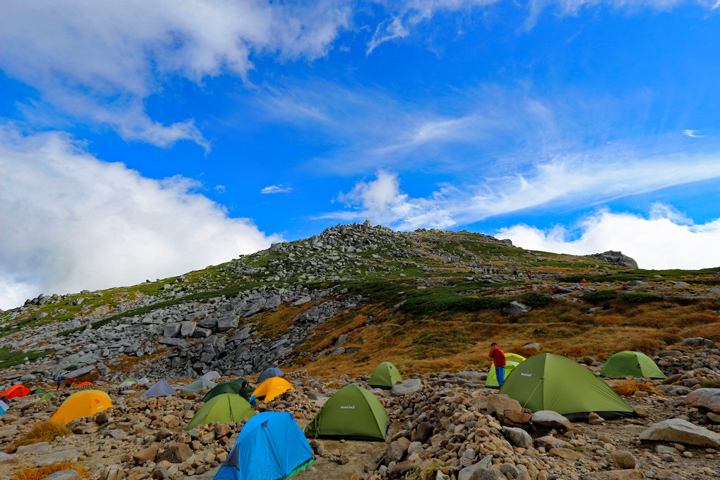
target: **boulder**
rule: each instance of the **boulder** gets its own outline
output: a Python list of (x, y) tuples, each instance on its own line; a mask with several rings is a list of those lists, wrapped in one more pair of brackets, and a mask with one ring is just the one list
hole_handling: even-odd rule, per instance
[(157, 455), (156, 459), (158, 463), (165, 461), (172, 463), (180, 464), (186, 461), (194, 454), (188, 445), (183, 443), (175, 443), (166, 448), (165, 450)]
[(623, 469), (634, 469), (637, 463), (635, 458), (631, 452), (623, 450), (619, 450), (611, 453), (611, 460), (618, 468)]
[(71, 449), (67, 449), (69, 450), (64, 450), (50, 453), (39, 458), (34, 461), (37, 466), (46, 466), (51, 465), (57, 463), (69, 463), (76, 462), (81, 454), (77, 450)]
[(470, 480), (474, 473), (480, 470), (486, 469), (492, 465), (492, 455), (486, 455), (483, 459), (476, 463), (472, 465), (466, 467), (461, 470), (460, 471), (457, 478), (459, 480)]
[(45, 477), (44, 476), (44, 480), (73, 480), (81, 478), (78, 472), (72, 468), (68, 470), (64, 470), (55, 472)]
[(392, 442), (388, 447), (386, 452), (386, 456), (389, 462), (392, 461), (398, 462), (402, 459), (410, 444), (410, 440), (404, 437), (400, 437), (400, 438)]
[(508, 315), (521, 314), (527, 313), (532, 310), (532, 307), (526, 305), (518, 301), (513, 301), (507, 306), (502, 308), (501, 311), (504, 315)]
[(537, 448), (544, 448), (547, 450), (554, 448), (567, 448), (573, 445), (565, 441), (556, 438), (550, 435), (537, 438), (534, 443)]
[(163, 331), (163, 336), (167, 338), (171, 338), (175, 337), (180, 333), (181, 325), (182, 324), (176, 323), (171, 323), (166, 325), (165, 324)]
[(628, 470), (620, 470), (596, 472), (584, 475), (581, 476), (581, 480), (636, 480), (643, 479), (644, 475), (641, 470), (630, 469)]
[(524, 430), (520, 428), (507, 427), (503, 427), (503, 432), (506, 437), (514, 446), (527, 449), (532, 447), (533, 443), (532, 437)]
[(195, 322), (189, 321), (185, 321), (180, 324), (180, 335), (185, 338), (190, 337), (194, 334), (197, 325)]
[(571, 422), (565, 417), (553, 411), (539, 410), (532, 414), (531, 420), (534, 425), (538, 425), (549, 428), (564, 429), (566, 430), (572, 428)]
[(421, 385), (421, 379), (409, 379), (402, 382), (394, 384), (390, 392), (392, 396), (402, 396), (408, 394), (413, 393), (419, 390)]
[(502, 394), (488, 395), (488, 403), (487, 410), (490, 415), (494, 414), (502, 420), (505, 411), (509, 410), (518, 412), (522, 412), (522, 408), (518, 401), (513, 399), (508, 395)]
[(720, 434), (714, 432), (681, 419), (669, 419), (658, 423), (643, 431), (640, 435), (641, 440), (650, 441), (664, 441), (706, 447), (716, 448), (720, 446)]
[(420, 442), (425, 443), (431, 435), (433, 431), (433, 428), (431, 424), (427, 422), (421, 422), (417, 427), (413, 435), (413, 439)]
[(483, 468), (475, 471), (469, 479), (470, 480), (507, 480), (507, 477), (501, 471), (497, 469), (487, 468)]
[(217, 323), (217, 328), (218, 332), (224, 332), (238, 327), (239, 323), (239, 317), (235, 316), (224, 317), (219, 319)]
[(694, 407), (701, 407), (716, 412), (720, 412), (720, 388), (700, 388), (688, 394), (685, 399), (685, 404)]
[(694, 338), (689, 338), (682, 341), (681, 344), (685, 346), (708, 346), (713, 347), (715, 344), (712, 340), (701, 337), (696, 337)]
[(136, 453), (133, 457), (134, 462), (138, 465), (143, 465), (149, 461), (154, 461), (158, 452), (159, 448), (159, 444), (153, 444), (147, 448)]
[(568, 460), (579, 460), (585, 457), (581, 452), (567, 448), (553, 448), (548, 451), (548, 455), (555, 456)]

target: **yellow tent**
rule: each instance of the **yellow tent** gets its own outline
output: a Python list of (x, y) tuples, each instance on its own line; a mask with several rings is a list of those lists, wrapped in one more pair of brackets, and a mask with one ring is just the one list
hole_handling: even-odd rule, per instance
[(55, 414), (50, 419), (50, 421), (63, 424), (68, 423), (78, 418), (85, 417), (89, 417), (100, 411), (113, 407), (110, 397), (104, 392), (96, 390), (84, 390), (76, 393), (67, 398)]
[(272, 401), (275, 397), (280, 395), (290, 389), (295, 390), (293, 386), (286, 380), (280, 377), (271, 377), (258, 386), (252, 394), (259, 398), (264, 397), (266, 402)]

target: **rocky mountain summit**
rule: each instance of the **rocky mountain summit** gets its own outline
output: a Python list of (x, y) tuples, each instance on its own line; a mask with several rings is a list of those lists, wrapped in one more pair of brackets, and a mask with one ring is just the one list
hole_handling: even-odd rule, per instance
[[(269, 249), (179, 276), (125, 287), (63, 295), (41, 295), (0, 314), (0, 388), (22, 383), (31, 388), (51, 389), (59, 376), (74, 377), (112, 394), (114, 410), (70, 424), (72, 434), (47, 445), (13, 447), (29, 430), (46, 419), (59, 407), (59, 400), (38, 403), (35, 394), (14, 403), (0, 425), (0, 439), (13, 457), (0, 460), (0, 477), (23, 466), (70, 460), (89, 464), (92, 479), (205, 477), (225, 459), (241, 424), (215, 425), (184, 432), (182, 428), (200, 406), (202, 395), (146, 400), (137, 397), (146, 387), (116, 388), (125, 378), (167, 379), (177, 387), (212, 370), (230, 378), (252, 377), (270, 366), (283, 368), (297, 390), (258, 408), (291, 412), (302, 426), (311, 420), (325, 399), (344, 385), (364, 385), (377, 363), (391, 360), (409, 380), (391, 392), (374, 390), (393, 420), (388, 443), (312, 441), (318, 462), (297, 478), (339, 478), (498, 479), (716, 478), (719, 393), (720, 380), (720, 269), (642, 271), (633, 259), (615, 251), (583, 256), (524, 250), (508, 240), (472, 233), (422, 229), (404, 233), (367, 223), (332, 227), (311, 238), (272, 245)], [(669, 378), (664, 381), (637, 379), (607, 382), (628, 399), (639, 417), (614, 421), (592, 418), (589, 424), (569, 424), (550, 413), (534, 414), (483, 386), (489, 364), (487, 353), (491, 341), (498, 341), (505, 351), (528, 356), (543, 352), (559, 353), (583, 363), (597, 375), (609, 354), (626, 349), (651, 354)]]

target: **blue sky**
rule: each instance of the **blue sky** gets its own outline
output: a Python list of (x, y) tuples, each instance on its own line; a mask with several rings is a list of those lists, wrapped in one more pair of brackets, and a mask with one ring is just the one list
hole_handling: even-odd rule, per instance
[(720, 112), (720, 4), (709, 1), (504, 1), (246, 2), (212, 1), (98, 2), (68, 1), (0, 2), (0, 164), (0, 308), (12, 307), (30, 296), (112, 286), (177, 274), (268, 246), (270, 242), (308, 237), (336, 223), (366, 220), (406, 230), (422, 227), (461, 229), (511, 237), (519, 246), (580, 254), (619, 248), (649, 268), (696, 268), (720, 266), (716, 245), (720, 237), (720, 145), (718, 141)]

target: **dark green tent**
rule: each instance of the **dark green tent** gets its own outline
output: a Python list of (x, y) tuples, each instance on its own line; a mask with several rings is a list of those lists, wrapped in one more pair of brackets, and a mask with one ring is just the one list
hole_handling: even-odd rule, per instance
[(256, 412), (244, 398), (234, 394), (220, 394), (206, 403), (198, 410), (193, 418), (186, 427), (187, 431), (199, 425), (217, 422), (222, 423), (237, 423), (254, 416)]
[(305, 427), (306, 436), (328, 438), (384, 441), (390, 421), (389, 416), (380, 402), (372, 393), (363, 388), (351, 385), (343, 388), (334, 394), (322, 407), (311, 422)]
[(641, 352), (631, 351), (624, 351), (612, 355), (606, 362), (602, 370), (600, 375), (611, 378), (623, 378), (627, 376), (638, 377), (646, 377), (658, 379), (663, 379), (667, 378), (651, 358)]
[(205, 396), (202, 401), (207, 402), (219, 395), (223, 394), (230, 393), (238, 395), (241, 388), (240, 385), (233, 382), (223, 382), (218, 384), (209, 392)]
[(386, 361), (381, 363), (374, 371), (372, 375), (368, 381), (368, 385), (372, 387), (391, 388), (395, 383), (402, 382), (403, 379), (397, 368), (391, 363)]
[(216, 384), (203, 378), (201, 378), (181, 388), (180, 391), (181, 394), (186, 394), (197, 393), (206, 388), (211, 387), (215, 387)]
[(568, 358), (553, 354), (543, 354), (528, 358), (517, 366), (508, 377), (498, 393), (507, 395), (516, 400), (523, 406), (533, 411), (542, 410), (551, 410), (567, 416), (573, 421), (586, 417), (589, 412), (594, 412), (607, 419), (633, 415), (633, 409), (616, 393), (606, 384), (585, 367)]

